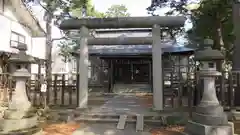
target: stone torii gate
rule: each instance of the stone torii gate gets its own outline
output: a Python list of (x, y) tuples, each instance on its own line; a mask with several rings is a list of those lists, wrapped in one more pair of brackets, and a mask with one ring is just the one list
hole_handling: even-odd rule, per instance
[[(162, 55), (161, 48), (162, 50), (161, 41), (161, 32), (160, 28), (168, 27), (173, 28), (185, 26), (184, 25), (186, 18), (181, 16), (152, 16), (148, 17), (127, 17), (105, 18), (94, 18), (72, 19), (64, 20), (60, 25), (60, 29), (65, 30), (80, 30), (80, 51), (79, 70), (81, 73), (79, 79), (80, 80), (79, 85), (79, 95), (78, 108), (87, 108), (88, 94), (88, 45), (137, 45), (152, 44), (152, 61), (153, 83), (153, 105), (155, 110), (163, 110), (163, 89), (162, 84), (163, 86), (162, 71)], [(115, 28), (152, 28), (152, 37), (136, 37), (114, 38), (93, 38), (89, 36), (89, 29), (112, 29)]]

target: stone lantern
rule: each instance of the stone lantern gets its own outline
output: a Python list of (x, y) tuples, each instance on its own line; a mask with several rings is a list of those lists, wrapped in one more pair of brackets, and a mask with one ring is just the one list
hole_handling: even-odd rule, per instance
[(38, 124), (36, 112), (32, 109), (31, 108), (31, 104), (28, 99), (26, 89), (26, 83), (27, 79), (31, 76), (26, 67), (27, 65), (32, 63), (35, 62), (33, 58), (28, 56), (26, 53), (27, 48), (26, 44), (19, 44), (17, 48), (20, 52), (18, 54), (14, 54), (10, 57), (9, 62), (16, 64), (20, 66), (20, 69), (18, 69), (14, 72), (12, 76), (16, 81), (15, 92), (14, 90), (13, 95), (7, 110), (5, 110), (4, 114), (3, 119), (0, 120), (0, 130), (1, 128), (0, 134), (11, 134), (17, 131), (17, 133), (35, 134), (41, 130), (37, 127)]
[(233, 131), (232, 128), (233, 128), (229, 123), (228, 125), (228, 120), (227, 116), (224, 112), (223, 108), (220, 104), (216, 95), (215, 82), (216, 75), (217, 76), (221, 76), (220, 72), (216, 71), (216, 61), (225, 59), (221, 52), (217, 50), (214, 50), (210, 47), (213, 45), (213, 41), (207, 38), (204, 42), (204, 49), (196, 52), (195, 55), (195, 60), (200, 62), (202, 64), (199, 73), (200, 71), (200, 76), (203, 80), (204, 82), (203, 93), (202, 98), (199, 105), (197, 106), (195, 111), (192, 115), (192, 120), (189, 121), (186, 127), (185, 133), (191, 135), (233, 135)]

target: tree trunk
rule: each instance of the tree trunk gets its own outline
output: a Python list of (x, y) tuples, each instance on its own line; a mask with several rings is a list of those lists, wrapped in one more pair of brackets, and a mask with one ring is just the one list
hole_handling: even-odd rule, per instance
[[(47, 93), (49, 93), (51, 85), (52, 79), (52, 65), (51, 67), (52, 61), (52, 27), (51, 25), (53, 17), (51, 14), (47, 13), (45, 14), (47, 14), (46, 25), (46, 49), (45, 53), (46, 58), (45, 65), (46, 78), (47, 84)], [(48, 97), (47, 100), (48, 102)]]
[[(223, 40), (222, 31), (221, 23), (220, 19), (217, 19), (216, 22), (216, 27), (214, 37), (214, 44), (213, 49), (216, 49), (221, 51), (221, 52), (225, 50), (223, 50), (224, 48), (224, 44)], [(217, 62), (217, 69), (218, 71), (222, 71), (222, 62)]]

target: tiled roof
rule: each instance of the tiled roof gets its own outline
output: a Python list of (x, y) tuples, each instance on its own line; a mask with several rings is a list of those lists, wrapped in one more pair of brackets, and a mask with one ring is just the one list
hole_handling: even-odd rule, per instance
[[(132, 55), (147, 54), (151, 54), (152, 52), (152, 45), (120, 45), (118, 46), (89, 46), (89, 54), (100, 55)], [(193, 49), (182, 46), (169, 46), (162, 49), (163, 54), (164, 53), (173, 53), (188, 52), (192, 52), (195, 50)]]

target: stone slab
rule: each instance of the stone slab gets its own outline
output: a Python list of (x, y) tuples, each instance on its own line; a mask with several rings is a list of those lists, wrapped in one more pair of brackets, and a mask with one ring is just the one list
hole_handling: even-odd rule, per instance
[(119, 130), (117, 129), (115, 124), (111, 124), (107, 123), (104, 124), (100, 123), (96, 123), (92, 124), (87, 124), (81, 127), (75, 131), (74, 132), (72, 135), (151, 135), (151, 134), (148, 130), (141, 132), (136, 132), (135, 128), (135, 124), (129, 124), (125, 125), (125, 126), (124, 130)]
[(124, 129), (127, 118), (127, 115), (120, 115), (119, 121), (117, 125), (117, 129)]
[(38, 122), (37, 118), (38, 120), (38, 117), (36, 116), (32, 116), (34, 117), (19, 119), (4, 119), (0, 120), (0, 128), (3, 132), (7, 132), (19, 130), (31, 128), (37, 126)]
[(204, 124), (209, 125), (220, 125), (227, 124), (228, 122), (227, 116), (223, 111), (221, 114), (215, 115), (211, 115), (196, 113), (192, 113), (192, 120), (195, 122)]
[(191, 121), (189, 121), (186, 127), (185, 132), (186, 134), (191, 135), (233, 135), (233, 129), (232, 129), (233, 127), (229, 124), (228, 124), (221, 126), (213, 126), (205, 125)]
[(144, 116), (142, 115), (137, 115), (136, 127), (136, 131), (143, 131), (144, 125)]

